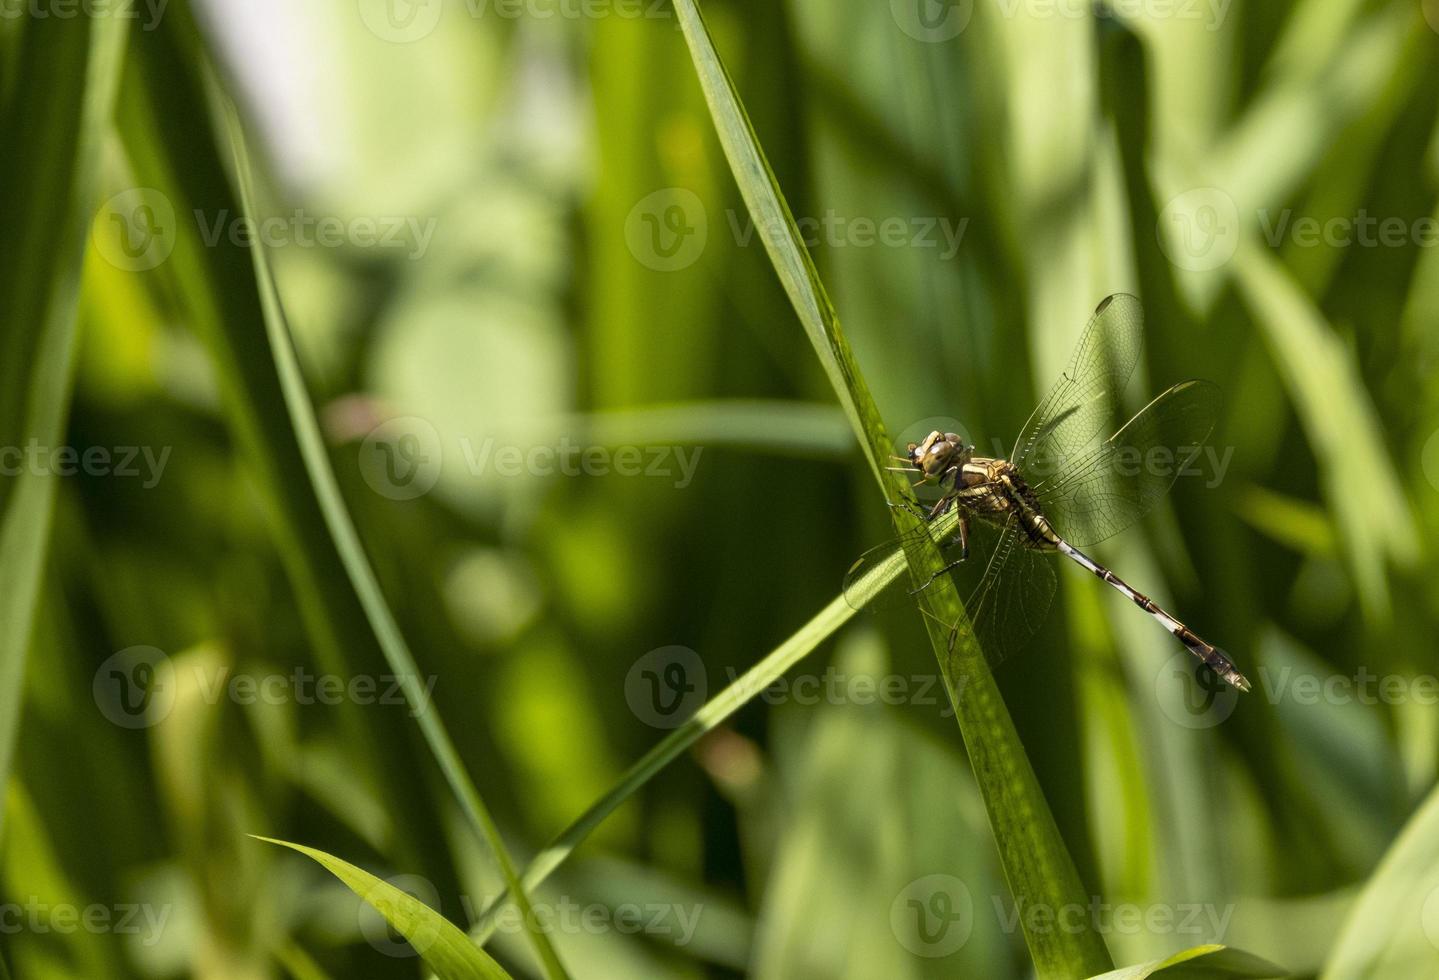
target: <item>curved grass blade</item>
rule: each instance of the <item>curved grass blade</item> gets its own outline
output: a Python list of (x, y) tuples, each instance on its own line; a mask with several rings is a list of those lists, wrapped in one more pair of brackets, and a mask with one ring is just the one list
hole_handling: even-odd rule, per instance
[[(0, 237), (0, 446), (57, 445), (62, 436), (70, 398), (75, 331), (87, 221), (93, 212), (99, 146), (108, 126), (125, 38), (123, 18), (29, 18), (17, 42), (13, 103), (0, 113), (0, 186), (5, 187), (0, 213), (5, 231)], [(25, 468), (0, 480), (0, 786), (7, 781), (19, 724), (23, 680), (52, 518), (56, 476)]]
[[(839, 596), (791, 636), (707, 703), (629, 768), (611, 790), (593, 804), (533, 859), (520, 878), (525, 888), (534, 890), (565, 861), (600, 823), (685, 750), (744, 706), (848, 622), (857, 611)], [(471, 933), (479, 943), (486, 941), (492, 933), (506, 893), (501, 893), (484, 909)], [(905, 565), (892, 565), (886, 572), (897, 577), (906, 573)]]
[[(1011, 888), (1028, 900), (1057, 908), (1089, 899), (972, 631), (961, 630), (953, 647), (954, 630), (944, 625), (966, 623), (965, 611), (953, 584), (943, 577), (921, 595), (925, 623), (964, 737)], [(868, 462), (887, 500), (901, 499), (906, 490), (903, 479), (883, 469), (892, 444), (827, 295), (695, 0), (675, 0), (675, 9), (720, 140), (734, 176), (780, 280), (867, 455)], [(1064, 932), (1034, 929), (1025, 921), (1025, 938), (1039, 976), (1072, 978), (1104, 971), (1113, 965), (1101, 936), (1092, 928)], [(924, 583), (943, 568), (943, 560), (933, 542), (924, 536), (906, 551), (913, 581)], [(896, 530), (902, 534), (916, 525), (916, 518), (894, 511)]]
[[(328, 528), (371, 627), (431, 750), (469, 823), (490, 848), (509, 889), (519, 907), (547, 976), (553, 978), (567, 975), (552, 945), (538, 924), (496, 824), (469, 775), (438, 712), (422, 688), (420, 670), (383, 595), (335, 479), (294, 348), (293, 340), (263, 245), (252, 248), (255, 274), (280, 384), (310, 480), (313, 484)], [(249, 185), (248, 160), (233, 109), (227, 105), (230, 134), (235, 157), (242, 206), (246, 214), (254, 214)]]
[(1217, 944), (1211, 944), (1192, 948), (1163, 959), (1111, 971), (1089, 980), (1144, 980), (1151, 977), (1164, 977), (1170, 980), (1224, 980), (1228, 978), (1246, 978), (1250, 980), (1264, 980), (1289, 976), (1288, 971), (1252, 954)]
[[(116, 121), (135, 184), (151, 191), (176, 214), (167, 257), (146, 275), (154, 287), (168, 289), (186, 324), (205, 348), (219, 389), (224, 419), (237, 448), (237, 460), (256, 488), (265, 519), (304, 626), (311, 657), (324, 672), (348, 677), (385, 675), (390, 671), (331, 536), (288, 411), (249, 250), (229, 235), (208, 241), (199, 221), (177, 219), (181, 215), (236, 215), (240, 208), (206, 96), (210, 60), (189, 5), (175, 5), (155, 30), (134, 32), (125, 57), (123, 94), (116, 104)], [(353, 776), (386, 803), (391, 826), (407, 829), (384, 842), (396, 864), (417, 869), (435, 882), (442, 895), (460, 891), (439, 806), (434, 806), (429, 775), (414, 764), (410, 736), (413, 724), (406, 706), (360, 706), (344, 698), (336, 709), (336, 729), (351, 748)]]
[(412, 896), (364, 870), (322, 851), (302, 845), (256, 835), (255, 839), (291, 849), (316, 861), (383, 916), (409, 943), (442, 980), (510, 980), (510, 975), (484, 951), (470, 942), (464, 931)]
[(1345, 980), (1374, 977), (1431, 975), (1439, 952), (1439, 848), (1439, 789), (1432, 792), (1404, 828), (1368, 880), (1344, 926), (1322, 975), (1322, 980)]

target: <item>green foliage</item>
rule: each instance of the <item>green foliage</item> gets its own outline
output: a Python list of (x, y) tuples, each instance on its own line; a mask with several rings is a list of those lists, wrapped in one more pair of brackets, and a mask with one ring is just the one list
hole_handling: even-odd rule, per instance
[[(155, 18), (37, 16), (49, 3), (8, 4), (0, 32), (0, 768), (8, 783), (0, 843), (0, 977), (411, 977), (422, 964), (367, 943), (353, 894), (379, 909), (442, 976), (701, 977), (1272, 977), (1424, 977), (1439, 963), (1438, 695), (1439, 243), (1424, 240), (1439, 214), (1439, 11), (1419, 0), (1119, 4), (714, 0), (635, 5), (329, 2), (250, 6), (173, 1)], [(943, 578), (911, 609), (859, 613), (836, 594), (855, 557), (916, 521), (883, 505), (906, 489), (889, 454), (936, 427), (1004, 455), (1100, 297), (1120, 291), (1141, 297), (1147, 344), (1126, 408), (1189, 376), (1212, 379), (1225, 395), (1211, 449), (1150, 520), (1095, 548), (1096, 556), (1230, 654), (1255, 685), (1243, 700), (1205, 686), (1183, 649), (1116, 593), (1069, 567), (1044, 628), (1023, 654), (990, 666), (962, 624), (962, 596)], [(873, 575), (924, 582), (942, 559), (923, 537)], [(106, 451), (110, 465), (56, 466), (58, 448)], [(246, 835), (282, 838), (342, 881)]]

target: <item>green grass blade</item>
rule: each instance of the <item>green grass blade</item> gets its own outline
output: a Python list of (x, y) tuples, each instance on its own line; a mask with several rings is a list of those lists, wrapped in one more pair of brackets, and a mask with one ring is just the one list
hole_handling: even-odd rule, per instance
[[(521, 880), (525, 888), (534, 890), (579, 847), (597, 826), (673, 760), (759, 694), (849, 621), (857, 612), (841, 597), (837, 597), (812, 619), (670, 733), (625, 772), (617, 783), (555, 838), (526, 868)], [(484, 910), (471, 933), (483, 942), (492, 934), (503, 895)], [(897, 577), (905, 569), (892, 568), (890, 577)]]
[[(174, 5), (156, 30), (135, 33), (126, 57), (123, 97), (117, 103), (117, 120), (135, 184), (150, 191), (177, 216), (168, 255), (142, 280), (168, 285), (185, 325), (198, 337), (213, 368), (226, 421), (247, 476), (251, 478), (302, 619), (312, 657), (324, 672), (344, 677), (385, 675), (388, 667), (330, 535), (289, 416), (269, 340), (250, 253), (227, 235), (208, 245), (193, 215), (236, 215), (240, 210), (205, 97), (207, 54), (186, 7)], [(435, 882), (442, 895), (459, 892), (440, 809), (433, 804), (428, 771), (415, 765), (410, 710), (403, 705), (365, 708), (343, 699), (335, 717), (342, 738), (353, 747), (353, 775), (387, 803), (391, 827), (404, 827), (405, 834), (392, 834), (385, 844), (396, 864), (414, 868)]]
[[(4, 186), (3, 233), (0, 237), (0, 447), (58, 446), (63, 435), (70, 397), (76, 321), (87, 226), (93, 212), (99, 145), (109, 123), (124, 40), (124, 21), (119, 18), (32, 18), (18, 40), (17, 94), (0, 117), (0, 186)], [(0, 478), (0, 787), (8, 780), (19, 722), (22, 681), (49, 536), (57, 475), (22, 467), (17, 475)]]
[(257, 839), (291, 849), (311, 858), (325, 868), (386, 919), (411, 945), (442, 980), (507, 980), (511, 976), (486, 953), (471, 943), (462, 930), (417, 899), (372, 874), (320, 850), (271, 838), (257, 837)]
[[(945, 576), (924, 594), (926, 625), (969, 751), (1013, 893), (1056, 909), (1088, 898), (1008, 713), (971, 630), (962, 630), (960, 641), (951, 655), (949, 625), (967, 622), (962, 604), (951, 582)], [(888, 499), (899, 499), (906, 491), (904, 480), (882, 467), (892, 448), (879, 412), (841, 330), (839, 321), (695, 1), (676, 0), (675, 7), (724, 152), (781, 282), (866, 453), (871, 469)], [(1113, 966), (1100, 934), (1088, 928), (1071, 933), (1026, 928), (1026, 939), (1039, 976), (1069, 977), (1101, 972)], [(943, 566), (934, 543), (922, 538), (907, 556), (914, 576), (922, 582)], [(897, 528), (912, 526), (913, 518), (894, 510)]]
[(1264, 980), (1288, 976), (1288, 971), (1249, 953), (1220, 945), (1211, 944), (1192, 948), (1163, 959), (1143, 964), (1118, 969), (1089, 980), (1144, 980), (1151, 977), (1164, 977), (1173, 980), (1223, 980), (1227, 978), (1248, 978), (1252, 980)]
[[(547, 976), (558, 979), (566, 974), (551, 943), (539, 925), (496, 823), (467, 772), (444, 723), (422, 685), (420, 669), (386, 601), (335, 479), (264, 247), (257, 244), (252, 250), (255, 274), (265, 315), (264, 320), (290, 420), (329, 532), (390, 669), (399, 680), (405, 700), (412, 708), (427, 744), (471, 826), (492, 850), (510, 892), (516, 900)], [(249, 187), (248, 160), (234, 115), (229, 120), (244, 214), (255, 215)]]
[[(263, 252), (222, 239), (207, 247), (194, 225), (179, 221), (167, 266), (174, 270), (184, 301), (216, 363), (232, 424), (258, 473), (320, 657), (329, 657), (326, 668), (343, 675), (395, 676), (428, 747), (467, 819), (494, 854), (502, 874), (512, 886), (519, 882), (494, 821), (469, 778), (435, 708), (419, 695), (422, 682), (417, 666), (384, 599), (334, 479)], [(250, 203), (232, 189), (202, 95), (210, 86), (209, 64), (193, 23), (175, 10), (162, 31), (147, 33), (136, 57), (137, 84), (144, 95), (127, 101), (131, 156), (142, 179), (170, 195), (176, 214), (206, 213), (244, 215)], [(396, 838), (405, 861), (414, 853), (425, 857), (424, 870), (445, 893), (458, 891), (452, 865), (443, 855), (444, 830), (438, 807), (431, 806), (408, 750), (408, 721), (400, 711), (371, 711), (362, 725), (349, 704), (347, 735), (361, 748), (356, 757), (372, 762), (401, 832)], [(545, 974), (553, 979), (567, 975), (532, 914), (523, 916)], [(246, 158), (231, 111), (226, 112), (237, 169), (246, 184)], [(512, 887), (522, 911), (530, 912), (524, 893)]]
[[(844, 596), (837, 597), (797, 631), (665, 737), (625, 772), (618, 782), (565, 829), (529, 864), (520, 878), (525, 888), (533, 891), (554, 872), (605, 819), (679, 755), (761, 693), (848, 622), (857, 613)], [(909, 569), (901, 552), (892, 559), (877, 564), (856, 589), (871, 599)], [(471, 932), (481, 943), (489, 938), (505, 895), (500, 895), (483, 911)], [(953, 532), (958, 513), (952, 512), (934, 523), (931, 530), (937, 540)]]
[(1431, 793), (1407, 824), (1364, 887), (1341, 933), (1322, 976), (1324, 980), (1431, 975), (1439, 955), (1439, 789)]

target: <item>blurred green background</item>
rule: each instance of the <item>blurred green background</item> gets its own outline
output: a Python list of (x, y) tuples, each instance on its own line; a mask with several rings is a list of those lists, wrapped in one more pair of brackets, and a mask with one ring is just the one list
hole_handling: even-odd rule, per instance
[[(280, 394), (249, 238), (263, 242), (341, 494), (431, 698), (520, 866), (620, 779), (627, 766), (834, 599), (852, 559), (891, 533), (887, 512), (733, 182), (669, 0), (216, 0), (73, 8), (61, 0), (0, 0), (0, 331), (0, 708), (8, 783), (0, 864), (0, 950), (15, 977), (417, 977), (423, 965), (374, 913), (316, 864), (247, 833), (312, 845), (389, 879), (468, 928), (501, 886), (495, 860), (467, 829), (351, 591)], [(1180, 481), (1162, 511), (1094, 552), (1232, 656), (1256, 687), (1243, 698), (1198, 684), (1182, 647), (1089, 576), (1066, 567), (1044, 633), (996, 676), (1117, 966), (1218, 941), (1308, 977), (1439, 976), (1439, 750), (1436, 559), (1439, 485), (1439, 4), (1425, 0), (1055, 0), (709, 0), (703, 10), (891, 430), (901, 443), (938, 426), (1006, 445), (1066, 360), (1090, 310), (1109, 292), (1139, 294), (1149, 323), (1131, 407), (1179, 379), (1208, 377), (1226, 391), (1215, 469)], [(1024, 977), (1031, 970), (1011, 893), (920, 620), (913, 610), (857, 618), (635, 792), (532, 897), (573, 977)], [(540, 975), (522, 930), (510, 919), (486, 947), (516, 976)]]

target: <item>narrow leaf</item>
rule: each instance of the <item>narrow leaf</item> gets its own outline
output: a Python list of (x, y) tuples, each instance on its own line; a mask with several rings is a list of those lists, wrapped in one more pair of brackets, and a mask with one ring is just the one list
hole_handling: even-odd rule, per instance
[(473, 944), (461, 929), (417, 899), (374, 875), (320, 850), (266, 837), (256, 839), (292, 849), (313, 859), (329, 871), (364, 901), (382, 915), (409, 943), (442, 980), (505, 980), (511, 976), (484, 951)]
[[(951, 627), (968, 624), (962, 604), (950, 580), (943, 576), (922, 595), (926, 625), (968, 748), (1013, 893), (1028, 902), (1056, 908), (1089, 900), (971, 629), (962, 628), (951, 653)], [(837, 316), (695, 1), (676, 0), (675, 7), (724, 152), (779, 278), (866, 453), (869, 464), (888, 500), (900, 500), (908, 489), (900, 475), (886, 471), (882, 461), (893, 451), (882, 418), (844, 337)], [(1113, 967), (1103, 940), (1093, 928), (1070, 932), (1031, 929), (1025, 922), (1025, 937), (1040, 977), (1080, 977)], [(926, 581), (943, 566), (933, 541), (921, 535), (906, 549), (911, 575), (919, 582)], [(893, 508), (897, 530), (913, 528), (915, 518)]]
[(1162, 976), (1173, 980), (1223, 980), (1227, 978), (1248, 978), (1258, 980), (1288, 976), (1287, 971), (1252, 954), (1220, 945), (1211, 944), (1192, 948), (1163, 959), (1143, 964), (1118, 969), (1089, 980), (1145, 980), (1145, 978)]

